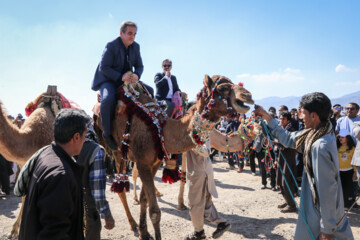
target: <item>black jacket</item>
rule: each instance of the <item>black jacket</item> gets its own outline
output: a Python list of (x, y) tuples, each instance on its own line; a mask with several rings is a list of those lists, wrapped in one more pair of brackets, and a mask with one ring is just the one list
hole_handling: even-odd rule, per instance
[(83, 209), (81, 179), (81, 171), (79, 165), (59, 146), (53, 143), (51, 146), (42, 152), (38, 158), (29, 182), (21, 223), (19, 236), (19, 240), (64, 239), (83, 240)]
[(122, 77), (125, 72), (129, 70), (137, 74), (139, 79), (140, 79), (144, 69), (142, 59), (140, 53), (140, 47), (138, 43), (134, 42), (128, 47), (128, 60), (130, 69), (125, 69), (126, 67), (124, 63), (126, 56), (126, 48), (122, 41), (123, 40), (119, 37), (114, 40), (108, 43), (105, 48), (100, 62), (96, 70), (94, 78), (92, 84), (91, 88), (96, 91), (100, 89), (101, 84), (107, 81), (114, 82), (116, 86), (120, 86), (123, 82)]
[[(155, 96), (156, 100), (160, 101), (161, 100), (165, 100), (169, 91), (169, 88), (168, 81), (165, 77), (165, 73), (157, 73), (154, 78), (154, 80), (156, 87), (156, 94)], [(173, 88), (173, 95), (176, 91), (180, 91), (181, 92), (178, 86), (177, 80), (175, 76), (173, 75), (170, 76)]]

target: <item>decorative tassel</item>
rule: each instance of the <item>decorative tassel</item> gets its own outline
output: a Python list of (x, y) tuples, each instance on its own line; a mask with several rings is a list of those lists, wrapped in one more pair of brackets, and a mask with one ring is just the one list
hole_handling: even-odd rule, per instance
[(111, 187), (111, 191), (116, 193), (120, 193), (124, 191), (125, 188), (126, 192), (129, 192), (130, 188), (130, 186), (128, 176), (127, 174), (115, 174), (115, 178), (113, 182)]
[(162, 182), (171, 184), (176, 182), (180, 180), (181, 180), (181, 175), (178, 169), (177, 168), (173, 170), (165, 168), (164, 169), (163, 171)]

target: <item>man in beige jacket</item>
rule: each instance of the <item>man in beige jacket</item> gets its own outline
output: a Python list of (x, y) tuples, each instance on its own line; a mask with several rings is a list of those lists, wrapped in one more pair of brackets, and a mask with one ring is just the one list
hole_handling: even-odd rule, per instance
[(187, 240), (191, 240), (206, 239), (206, 238), (203, 226), (205, 220), (213, 224), (217, 224), (217, 228), (214, 232), (212, 236), (215, 239), (220, 237), (225, 232), (231, 228), (231, 224), (229, 223), (219, 215), (212, 201), (212, 196), (216, 198), (218, 197), (215, 185), (212, 165), (209, 156), (210, 145), (208, 140), (207, 145), (207, 151), (201, 152), (196, 149), (191, 150), (184, 154), (187, 159), (186, 161), (187, 165), (187, 181), (189, 184), (189, 191), (188, 195), (191, 218), (195, 231), (187, 235), (184, 239)]

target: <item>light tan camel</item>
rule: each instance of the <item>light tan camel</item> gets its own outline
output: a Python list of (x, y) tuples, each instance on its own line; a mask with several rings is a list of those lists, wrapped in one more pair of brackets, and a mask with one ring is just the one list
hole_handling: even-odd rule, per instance
[[(212, 122), (217, 122), (221, 116), (226, 116), (230, 106), (237, 112), (244, 113), (250, 109), (244, 103), (253, 104), (251, 93), (241, 86), (234, 84), (227, 78), (217, 75), (211, 78), (206, 75), (204, 79), (204, 87), (196, 103), (181, 120), (168, 119), (163, 129), (165, 142), (165, 147), (168, 153), (176, 154), (185, 152), (197, 146), (191, 138), (190, 133), (193, 129), (196, 113), (202, 114), (206, 110), (205, 118)], [(159, 143), (153, 142), (153, 136), (147, 125), (137, 116), (133, 116), (131, 124), (130, 135), (129, 159), (137, 163), (140, 178), (143, 184), (140, 194), (140, 220), (139, 225), (140, 239), (153, 239), (150, 235), (147, 229), (146, 216), (146, 210), (149, 206), (149, 215), (155, 231), (155, 239), (161, 239), (160, 224), (161, 213), (156, 198), (154, 182), (154, 177), (161, 163), (155, 145)], [(113, 126), (113, 136), (120, 147), (128, 117), (123, 114), (117, 114)], [(154, 101), (146, 95), (140, 95), (138, 101), (144, 103)], [(213, 101), (212, 106), (207, 109), (209, 102)]]
[[(38, 150), (42, 147), (50, 144), (53, 139), (53, 124), (55, 117), (51, 110), (50, 106), (36, 109), (25, 121), (23, 125), (20, 129), (14, 124), (8, 120), (6, 112), (3, 108), (2, 103), (0, 103), (0, 152), (7, 160), (16, 162), (21, 168), (29, 158)], [(23, 207), (22, 203), (19, 215), (13, 227), (9, 237), (12, 238), (18, 235)], [(21, 201), (24, 202), (25, 198)]]

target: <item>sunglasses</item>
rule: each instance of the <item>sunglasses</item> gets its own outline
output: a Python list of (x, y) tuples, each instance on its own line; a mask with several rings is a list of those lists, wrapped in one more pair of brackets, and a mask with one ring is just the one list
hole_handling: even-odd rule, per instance
[(344, 109), (352, 111), (353, 110), (355, 110), (355, 108), (351, 108), (347, 107)]
[(164, 64), (163, 67), (171, 67), (173, 65), (170, 65)]

